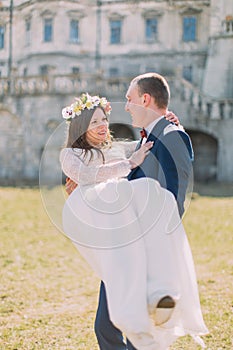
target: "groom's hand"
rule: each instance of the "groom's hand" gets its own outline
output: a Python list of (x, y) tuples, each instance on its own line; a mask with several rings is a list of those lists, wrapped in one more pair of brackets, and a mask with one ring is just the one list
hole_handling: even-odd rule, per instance
[(67, 177), (66, 180), (65, 189), (67, 194), (70, 195), (78, 185), (72, 180), (71, 179)]

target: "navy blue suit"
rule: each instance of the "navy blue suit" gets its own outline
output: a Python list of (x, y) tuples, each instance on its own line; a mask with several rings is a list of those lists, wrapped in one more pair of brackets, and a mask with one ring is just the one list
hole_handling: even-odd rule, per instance
[[(143, 177), (149, 177), (159, 181), (160, 185), (173, 193), (176, 199), (180, 216), (182, 216), (184, 209), (184, 202), (186, 192), (192, 169), (193, 151), (189, 136), (184, 132), (180, 130), (173, 124), (169, 122), (164, 118), (157, 123), (149, 135), (147, 141), (155, 141), (151, 149), (149, 154), (141, 165), (133, 169), (128, 176), (129, 181)], [(95, 324), (95, 330), (99, 345), (101, 350), (136, 350), (134, 346), (127, 340), (127, 345), (124, 343), (121, 331), (114, 326), (109, 317), (105, 288), (103, 282), (101, 282), (99, 302)], [(138, 148), (141, 147), (139, 143)]]

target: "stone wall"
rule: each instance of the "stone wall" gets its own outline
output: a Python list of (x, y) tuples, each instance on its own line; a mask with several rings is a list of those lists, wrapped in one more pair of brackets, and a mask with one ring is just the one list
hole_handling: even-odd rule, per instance
[[(96, 0), (35, 1), (15, 0), (13, 10), (12, 37), (10, 37), (10, 0), (5, 0), (0, 7), (0, 24), (5, 26), (5, 45), (0, 51), (0, 158), (1, 162), (0, 181), (5, 183), (21, 179), (38, 181), (41, 157), (44, 153), (43, 163), (47, 178), (53, 177), (49, 169), (46, 173), (46, 164), (59, 172), (59, 150), (64, 141), (64, 131), (61, 126), (61, 109), (72, 102), (74, 96), (86, 91), (106, 96), (115, 104), (111, 119), (116, 136), (138, 138), (138, 130), (132, 129), (130, 117), (124, 110), (125, 93), (131, 77), (147, 71), (156, 71), (168, 77), (172, 92), (171, 107), (179, 116), (182, 122), (192, 136), (198, 158), (194, 168), (198, 178), (205, 180), (215, 176), (218, 180), (232, 182), (233, 175), (232, 148), (233, 109), (232, 82), (233, 61), (232, 44), (233, 37), (232, 0), (151, 1)], [(197, 39), (189, 42), (182, 40), (183, 16), (194, 16), (197, 20)], [(116, 45), (110, 43), (110, 19), (122, 19), (122, 41)], [(147, 40), (145, 33), (145, 18), (157, 18), (158, 31), (156, 40)], [(53, 18), (53, 41), (48, 43), (43, 41), (43, 18)], [(79, 21), (79, 42), (69, 42), (69, 26), (71, 17)], [(183, 81), (182, 76), (185, 67), (192, 67), (192, 82)], [(26, 42), (25, 24), (27, 20), (31, 20), (30, 41)], [(40, 75), (43, 65), (47, 69), (46, 74)], [(75, 67), (76, 74), (71, 73)]]
[[(1, 171), (0, 176), (1, 182), (18, 179), (33, 180), (38, 181), (40, 162), (43, 154), (43, 175), (53, 179), (53, 171), (59, 173), (60, 169), (59, 158), (59, 152), (65, 141), (65, 124), (61, 118), (61, 109), (73, 101), (74, 92), (67, 94), (45, 92), (44, 94), (28, 94), (17, 96), (5, 96), (0, 108), (1, 152)], [(233, 150), (232, 136), (233, 122), (233, 105), (226, 104), (230, 109), (223, 108), (223, 115), (217, 114), (213, 105), (218, 102), (205, 102), (203, 97), (201, 109), (199, 103), (191, 98), (195, 97), (192, 85), (180, 79), (168, 79), (172, 95), (170, 107), (180, 118), (181, 122), (191, 135), (196, 153), (196, 162), (194, 166), (196, 179), (205, 180), (216, 179), (220, 181), (232, 182), (233, 170), (232, 154)], [(112, 101), (113, 111), (110, 120), (117, 137), (139, 138), (138, 130), (132, 128), (130, 115), (124, 111), (125, 100), (124, 96), (129, 82), (127, 79), (119, 84), (111, 85), (111, 80), (99, 87), (100, 94), (107, 96)], [(205, 113), (209, 105), (209, 114)]]

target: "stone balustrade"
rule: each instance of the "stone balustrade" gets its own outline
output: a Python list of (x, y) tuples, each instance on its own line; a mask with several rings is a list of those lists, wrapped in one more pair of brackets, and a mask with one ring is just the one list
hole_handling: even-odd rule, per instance
[[(0, 83), (0, 98), (9, 95), (17, 96), (47, 94), (71, 94), (75, 96), (83, 92), (87, 91), (91, 93), (98, 93), (103, 95), (107, 95), (109, 98), (123, 96), (127, 90), (128, 85), (130, 81), (130, 77), (108, 78), (104, 78), (98, 75), (95, 76), (86, 74), (80, 75), (54, 75), (42, 76), (20, 77), (15, 77), (10, 80), (6, 78), (1, 78)], [(205, 117), (208, 119), (228, 119), (233, 118), (233, 100), (222, 100), (216, 99), (203, 95), (198, 88), (182, 78), (176, 79), (178, 78), (167, 77), (173, 96), (180, 94), (180, 98), (188, 103), (198, 112), (199, 112), (201, 117)]]
[(108, 96), (121, 95), (125, 93), (130, 80), (130, 78), (103, 78), (97, 74), (96, 76), (84, 74), (82, 75), (55, 75), (41, 76), (19, 77), (14, 77), (10, 79), (6, 78), (1, 78), (0, 85), (0, 97), (9, 95), (18, 96), (28, 95), (47, 94), (72, 94), (76, 95), (86, 91), (104, 94), (108, 94)]
[(203, 95), (199, 89), (190, 83), (183, 79), (178, 79), (175, 84), (176, 91), (179, 91), (181, 99), (188, 102), (197, 112), (199, 112), (202, 117), (204, 116), (208, 119), (228, 119), (233, 118), (233, 99), (218, 99), (212, 98), (208, 96)]

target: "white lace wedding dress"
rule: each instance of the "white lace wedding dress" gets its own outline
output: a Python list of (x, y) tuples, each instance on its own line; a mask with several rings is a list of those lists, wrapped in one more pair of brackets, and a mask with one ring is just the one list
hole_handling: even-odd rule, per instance
[[(63, 225), (65, 234), (69, 237), (99, 277), (105, 283), (110, 317), (112, 322), (125, 334), (138, 350), (163, 350), (168, 348), (178, 337), (189, 334), (203, 346), (202, 341), (198, 336), (208, 332), (203, 320), (200, 305), (195, 271), (191, 252), (188, 241), (178, 214), (177, 206), (174, 196), (168, 191), (160, 187), (159, 183), (153, 179), (143, 178), (131, 181), (123, 178), (130, 172), (128, 157), (132, 154), (136, 146), (136, 142), (114, 142), (111, 148), (107, 148), (103, 150), (105, 165), (100, 155), (95, 151), (91, 161), (89, 156), (85, 159), (80, 149), (62, 149), (60, 159), (64, 173), (76, 182), (78, 186), (68, 198), (63, 209)], [(160, 298), (167, 295), (172, 296), (176, 301), (176, 306), (170, 320), (158, 326), (154, 307)]]

